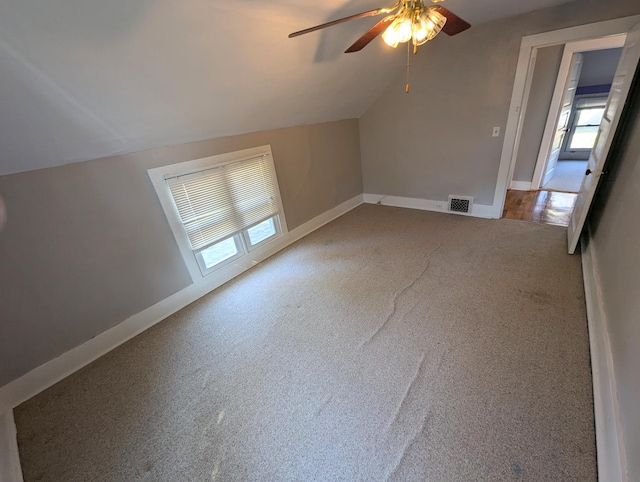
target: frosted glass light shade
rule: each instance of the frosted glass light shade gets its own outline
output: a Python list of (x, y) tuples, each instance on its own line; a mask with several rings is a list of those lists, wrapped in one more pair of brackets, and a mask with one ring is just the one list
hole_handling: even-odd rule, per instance
[(424, 10), (413, 25), (413, 39), (415, 45), (421, 45), (432, 39), (441, 31), (445, 24), (447, 19), (434, 8), (431, 7)]
[(400, 43), (404, 43), (410, 41), (413, 34), (411, 10), (408, 10), (398, 16), (385, 31), (382, 35), (383, 40), (390, 46), (394, 48)]
[(417, 9), (409, 8), (400, 13), (382, 35), (383, 40), (391, 47), (396, 48), (399, 43), (404, 43), (412, 40), (414, 45), (421, 45), (432, 39), (441, 31), (445, 24), (447, 19), (433, 7), (423, 8)]
[(394, 29), (393, 30), (390, 25), (383, 33), (382, 36), (383, 41), (388, 45), (391, 47), (395, 48), (398, 46), (399, 42), (398, 37)]

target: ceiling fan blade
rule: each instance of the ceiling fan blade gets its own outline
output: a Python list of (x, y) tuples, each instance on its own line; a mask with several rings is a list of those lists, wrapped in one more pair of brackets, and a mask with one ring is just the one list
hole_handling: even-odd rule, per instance
[(322, 24), (292, 33), (288, 35), (289, 39), (295, 37), (309, 33), (356, 19), (379, 15), (384, 13), (388, 13), (398, 7), (398, 3), (394, 7), (388, 8), (380, 8), (356, 14), (346, 17)]
[(437, 6), (433, 7), (436, 11), (446, 17), (447, 19), (446, 23), (443, 29), (443, 32), (450, 36), (455, 35), (471, 27), (469, 23), (459, 17), (444, 7)]
[(391, 23), (395, 17), (393, 15), (384, 18), (376, 24), (345, 51), (345, 53), (351, 53), (359, 51), (362, 49), (385, 30)]

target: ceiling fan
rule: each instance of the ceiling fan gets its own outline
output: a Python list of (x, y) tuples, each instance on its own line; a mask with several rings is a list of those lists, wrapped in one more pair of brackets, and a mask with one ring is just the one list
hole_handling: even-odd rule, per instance
[[(422, 0), (398, 0), (396, 4), (389, 8), (379, 8), (342, 18), (292, 33), (287, 37), (292, 38), (360, 18), (385, 14), (389, 14), (375, 25), (347, 49), (344, 53), (353, 53), (361, 50), (381, 33), (385, 43), (394, 48), (401, 43), (412, 41), (414, 54), (419, 46), (435, 37), (441, 30), (450, 36), (455, 35), (471, 27), (471, 25), (444, 7), (433, 5), (425, 6)], [(438, 3), (444, 0), (432, 0), (433, 3)]]

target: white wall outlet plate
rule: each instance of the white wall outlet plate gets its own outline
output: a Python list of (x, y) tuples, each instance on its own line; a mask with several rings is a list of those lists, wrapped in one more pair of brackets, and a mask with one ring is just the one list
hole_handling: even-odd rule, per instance
[(499, 137), (500, 133), (500, 128), (501, 127), (498, 126), (494, 127), (492, 133), (492, 137)]

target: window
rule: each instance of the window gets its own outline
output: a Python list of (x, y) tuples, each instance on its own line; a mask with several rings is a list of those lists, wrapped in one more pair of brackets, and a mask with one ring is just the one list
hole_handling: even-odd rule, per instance
[(593, 148), (601, 121), (605, 110), (606, 98), (599, 97), (597, 98), (584, 98), (577, 100), (574, 114), (568, 138), (568, 145), (567, 150), (571, 151), (582, 150), (589, 150)]
[(281, 218), (282, 214), (280, 197), (270, 147), (258, 148), (150, 170), (149, 173), (182, 251), (188, 251), (195, 261), (202, 276), (207, 275), (267, 244), (282, 234)]
[(200, 250), (197, 257), (200, 262), (201, 270), (207, 271), (227, 261), (231, 261), (242, 252), (237, 243), (236, 237), (231, 237)]
[(256, 247), (272, 237), (278, 232), (274, 218), (270, 218), (250, 228), (246, 232), (248, 245), (252, 248)]

